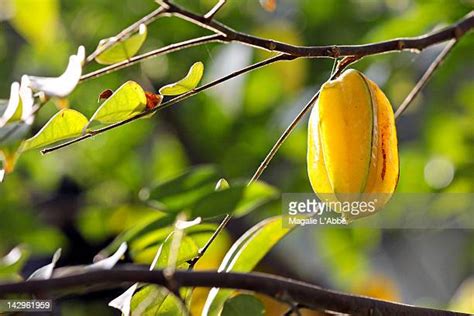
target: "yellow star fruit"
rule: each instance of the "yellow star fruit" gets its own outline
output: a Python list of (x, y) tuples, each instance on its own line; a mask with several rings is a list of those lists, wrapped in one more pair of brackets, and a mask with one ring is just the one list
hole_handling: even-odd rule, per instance
[(345, 202), (364, 201), (370, 200), (374, 201), (374, 210), (370, 212), (362, 212), (356, 215), (347, 212), (342, 212), (344, 217), (348, 220), (369, 215), (381, 209), (389, 200), (397, 185), (399, 174), (399, 163), (396, 130), (393, 111), (388, 99), (379, 87), (357, 70), (350, 69), (346, 71), (337, 79), (327, 82), (322, 86), (319, 98), (312, 111), (309, 119), (307, 165), (310, 182), (314, 191), (321, 200)]

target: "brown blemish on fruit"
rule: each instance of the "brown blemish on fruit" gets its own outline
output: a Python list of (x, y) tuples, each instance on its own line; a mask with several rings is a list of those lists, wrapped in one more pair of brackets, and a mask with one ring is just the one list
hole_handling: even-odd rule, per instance
[(383, 131), (381, 135), (382, 143), (381, 145), (382, 149), (382, 168), (381, 177), (383, 181), (386, 173), (386, 155), (384, 139), (384, 135)]

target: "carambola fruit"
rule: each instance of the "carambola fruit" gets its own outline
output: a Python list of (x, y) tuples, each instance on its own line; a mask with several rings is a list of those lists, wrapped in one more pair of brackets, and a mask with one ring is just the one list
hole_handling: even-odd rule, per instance
[(369, 215), (383, 207), (389, 200), (397, 185), (399, 174), (399, 163), (395, 122), (392, 108), (388, 99), (379, 87), (357, 70), (350, 69), (344, 72), (338, 79), (326, 82), (322, 87), (319, 98), (312, 111), (309, 119), (307, 165), (310, 182), (314, 191), (321, 200), (345, 202), (364, 201), (370, 200), (374, 201), (374, 212), (362, 212), (356, 215), (343, 212), (343, 216), (348, 220)]

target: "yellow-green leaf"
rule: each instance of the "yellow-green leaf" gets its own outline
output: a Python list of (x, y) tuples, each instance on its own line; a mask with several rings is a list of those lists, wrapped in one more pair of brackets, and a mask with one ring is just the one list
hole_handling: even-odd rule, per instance
[[(107, 49), (96, 57), (95, 59), (98, 63), (103, 64), (112, 64), (120, 62), (134, 56), (139, 50), (143, 44), (147, 36), (147, 29), (145, 24), (141, 24), (137, 33), (123, 40), (117, 42), (112, 45)], [(104, 45), (108, 42), (114, 40), (112, 37), (108, 39), (102, 40), (99, 44), (98, 48)]]
[[(266, 254), (285, 236), (292, 231), (295, 226), (287, 227), (283, 227), (283, 220), (281, 216), (275, 216), (264, 220), (254, 226), (250, 229), (237, 240), (227, 252), (218, 270), (220, 272), (250, 272)], [(231, 296), (234, 291), (229, 289), (212, 288), (208, 295), (203, 311), (203, 315), (214, 316), (220, 315), (225, 301)]]
[(79, 136), (88, 122), (86, 117), (78, 111), (70, 109), (63, 109), (51, 118), (41, 130), (34, 136), (23, 143), (21, 150), (22, 151), (43, 147), (57, 142), (63, 140)]
[(166, 85), (159, 90), (160, 95), (177, 95), (185, 93), (197, 87), (203, 75), (204, 70), (204, 66), (202, 62), (195, 62), (191, 67), (187, 75), (182, 79), (174, 83)]
[(142, 88), (139, 84), (133, 81), (128, 81), (118, 88), (99, 108), (91, 118), (90, 122), (96, 121), (105, 124), (110, 124), (124, 120), (144, 111), (146, 107), (147, 102), (144, 90)]

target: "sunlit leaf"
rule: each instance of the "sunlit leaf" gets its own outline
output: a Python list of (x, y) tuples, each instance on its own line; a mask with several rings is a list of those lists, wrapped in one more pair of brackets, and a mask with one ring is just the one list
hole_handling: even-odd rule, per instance
[[(139, 238), (138, 237), (132, 245), (131, 243), (131, 255), (135, 262), (150, 263), (157, 252), (158, 247), (167, 243), (167, 239), (174, 232), (174, 227), (170, 226), (149, 233)], [(201, 248), (207, 240), (215, 231), (217, 227), (215, 224), (200, 224), (185, 228), (184, 231), (185, 236), (190, 238), (194, 242), (194, 246), (190, 241), (187, 246), (182, 249), (178, 260), (178, 265), (197, 255), (198, 248)], [(163, 252), (162, 256), (167, 256), (167, 254)], [(168, 247), (170, 246), (165, 246), (165, 251)]]
[(85, 47), (80, 46), (76, 55), (70, 56), (68, 65), (63, 74), (58, 77), (42, 77), (28, 76), (30, 82), (30, 86), (33, 90), (40, 91), (49, 96), (60, 97), (65, 97), (71, 93), (79, 82), (82, 72), (82, 64), (85, 58)]
[(30, 83), (28, 76), (24, 75), (22, 78), (21, 85), (17, 82), (13, 82), (11, 86), (10, 97), (8, 101), (0, 100), (0, 128), (4, 128), (7, 123), (15, 123), (21, 120), (27, 125), (31, 125), (34, 119), (33, 110), (34, 99), (32, 91), (29, 87)]
[[(160, 306), (157, 314), (161, 316), (182, 316), (187, 315), (189, 314), (186, 308), (181, 300), (177, 298), (174, 294), (170, 293), (166, 297), (162, 304)], [(181, 288), (180, 293), (182, 293), (186, 291), (186, 289), (182, 289)], [(147, 315), (152, 316), (152, 313)]]
[(30, 87), (30, 78), (26, 75), (22, 75), (21, 82), (19, 91), (21, 106), (21, 119), (25, 124), (30, 125), (32, 124), (35, 118), (33, 106), (34, 104), (34, 98), (32, 90)]
[[(166, 214), (158, 213), (154, 216), (144, 219), (138, 223), (128, 230), (124, 232), (115, 238), (113, 242), (99, 253), (96, 258), (102, 259), (108, 256), (116, 250), (123, 242), (127, 242), (132, 245), (131, 248), (133, 248), (133, 243), (141, 237), (154, 232), (160, 229), (163, 229), (173, 223), (175, 219), (174, 217)], [(164, 234), (163, 240), (170, 232), (168, 229)]]
[[(250, 272), (266, 254), (285, 236), (292, 230), (292, 227), (283, 227), (282, 216), (276, 216), (265, 220), (252, 227), (234, 243), (227, 253), (219, 268), (219, 272)], [(205, 304), (203, 314), (210, 315), (219, 315), (225, 302), (231, 295), (233, 291), (228, 289), (213, 288), (209, 294)]]
[(230, 186), (226, 179), (222, 178), (216, 183), (215, 189), (216, 191), (225, 190), (223, 189), (228, 189)]
[(196, 225), (200, 224), (202, 220), (201, 217), (198, 217), (193, 220), (187, 221), (178, 219), (175, 225), (176, 228), (182, 230), (189, 228)]
[(110, 301), (108, 305), (121, 311), (122, 315), (126, 316), (130, 315), (131, 306), (130, 305), (135, 292), (138, 287), (139, 283), (135, 283), (123, 293), (122, 294), (111, 301)]
[(38, 269), (31, 274), (28, 279), (29, 280), (41, 280), (50, 279), (53, 273), (55, 266), (61, 255), (61, 248), (59, 248), (54, 254), (51, 263)]
[(19, 274), (24, 264), (29, 256), (29, 251), (25, 247), (21, 246), (17, 246), (11, 250), (8, 254), (1, 258), (0, 259), (0, 280), (4, 281), (7, 280), (19, 280), (20, 278)]
[(103, 269), (107, 270), (113, 268), (115, 265), (122, 257), (125, 253), (127, 249), (127, 243), (125, 242), (124, 241), (113, 255), (107, 258), (103, 259), (85, 267), (88, 270), (99, 270)]
[(265, 309), (263, 303), (256, 297), (252, 295), (246, 294), (242, 294), (233, 297), (227, 300), (224, 305), (222, 311), (221, 316), (238, 316), (242, 315), (255, 316), (260, 316), (265, 314)]
[(188, 73), (184, 78), (177, 82), (162, 87), (159, 91), (161, 95), (169, 95), (169, 96), (182, 94), (187, 92), (197, 87), (203, 75), (204, 70), (204, 66), (202, 62), (195, 62), (191, 67)]
[[(164, 315), (175, 316), (188, 315), (185, 307), (179, 299), (171, 293), (164, 287), (153, 285), (148, 285), (136, 292), (132, 299), (131, 306), (131, 316), (147, 316)], [(186, 290), (182, 289), (181, 291), (183, 298)]]
[(105, 124), (109, 124), (124, 120), (144, 111), (146, 108), (147, 101), (144, 90), (142, 88), (139, 84), (133, 81), (128, 81), (120, 87), (109, 97), (101, 105), (91, 118), (90, 122), (96, 121)]
[[(112, 64), (120, 62), (128, 59), (133, 56), (138, 52), (145, 40), (147, 36), (147, 28), (145, 24), (140, 24), (138, 33), (137, 33), (123, 40), (117, 42), (113, 44), (107, 49), (96, 57), (95, 59), (98, 63), (103, 64)], [(98, 46), (98, 48), (104, 45), (110, 41), (116, 41), (116, 39), (112, 37), (112, 38), (101, 40)]]
[(21, 150), (24, 151), (42, 147), (55, 143), (59, 141), (79, 136), (83, 131), (88, 122), (86, 117), (79, 112), (71, 109), (63, 109), (51, 118), (37, 134), (23, 143)]
[(176, 265), (178, 266), (184, 263), (189, 260), (193, 259), (198, 254), (199, 248), (191, 237), (184, 235), (179, 246), (179, 250), (177, 254), (172, 251), (173, 241), (173, 233), (163, 244), (161, 249), (160, 254), (157, 259), (155, 268), (166, 268), (169, 263), (171, 254), (176, 255)]
[(21, 119), (22, 109), (19, 92), (20, 88), (20, 84), (17, 82), (13, 82), (11, 85), (10, 96), (6, 108), (3, 112), (2, 116), (0, 118), (0, 127), (2, 127), (9, 122), (13, 122), (17, 121)]

